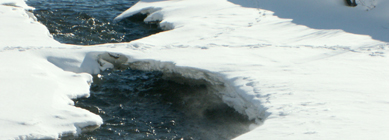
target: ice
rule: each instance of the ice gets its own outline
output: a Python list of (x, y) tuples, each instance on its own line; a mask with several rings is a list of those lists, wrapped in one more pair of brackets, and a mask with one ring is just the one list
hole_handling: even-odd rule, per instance
[[(105, 69), (127, 67), (143, 70), (158, 70), (166, 74), (166, 78), (184, 82), (180, 77), (213, 85), (211, 90), (237, 111), (256, 120), (256, 125), (251, 126), (253, 130), (236, 138), (241, 140), (262, 139), (378, 139), (389, 137), (387, 116), (389, 99), (389, 75), (388, 42), (372, 39), (386, 31), (386, 28), (372, 28), (388, 24), (387, 12), (388, 2), (381, 0), (376, 0), (376, 8), (367, 11), (365, 7), (343, 7), (336, 1), (307, 2), (308, 7), (300, 1), (290, 3), (286, 9), (282, 8), (278, 1), (261, 1), (192, 0), (178, 1), (149, 0), (141, 1), (118, 17), (117, 20), (139, 13), (148, 14), (145, 22), (159, 22), (166, 31), (128, 43), (108, 44), (92, 46), (74, 46), (61, 44), (51, 38), (47, 29), (26, 13), (28, 8), (23, 1), (9, 0), (0, 0), (0, 112), (0, 139), (17, 139), (58, 138), (65, 135), (76, 135), (84, 131), (95, 128), (102, 124), (101, 118), (88, 111), (73, 106), (72, 98), (88, 96), (91, 74), (96, 74)], [(304, 19), (298, 19), (299, 12), (311, 9), (320, 5), (324, 6), (315, 9), (314, 13), (318, 13), (328, 18), (338, 11), (348, 11), (343, 13), (345, 19), (329, 20), (305, 17), (310, 14), (303, 14)], [(348, 19), (354, 12), (361, 13), (367, 12), (369, 16)], [(343, 21), (353, 28), (345, 27)], [(355, 19), (362, 23), (353, 24)], [(258, 5), (250, 6), (253, 1)], [(274, 5), (279, 7), (265, 7)]]

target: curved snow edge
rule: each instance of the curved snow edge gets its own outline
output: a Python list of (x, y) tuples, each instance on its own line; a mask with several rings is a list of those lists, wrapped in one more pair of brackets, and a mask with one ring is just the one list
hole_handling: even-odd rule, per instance
[(115, 22), (117, 22), (125, 18), (130, 17), (134, 15), (139, 14), (147, 15), (145, 19), (144, 20), (145, 23), (158, 23), (159, 27), (163, 30), (170, 30), (175, 28), (175, 25), (172, 23), (165, 21), (163, 21), (164, 17), (163, 11), (162, 13), (161, 11), (162, 9), (163, 8), (156, 5), (154, 6), (146, 6), (147, 3), (140, 1), (139, 2), (134, 5), (134, 6), (128, 9), (116, 17), (114, 19)]
[(189, 67), (183, 67), (177, 66), (172, 62), (163, 62), (155, 60), (139, 60), (132, 58), (133, 57), (117, 53), (104, 52), (104, 53), (99, 54), (97, 60), (100, 65), (100, 69), (103, 70), (109, 68), (117, 68), (119, 69), (128, 68), (147, 71), (159, 71), (163, 73), (165, 79), (171, 80), (182, 83), (189, 84), (205, 84), (208, 88), (208, 92), (215, 94), (222, 98), (223, 102), (232, 107), (238, 112), (244, 115), (248, 116), (249, 120), (255, 120), (256, 124), (259, 125), (263, 124), (264, 120), (271, 114), (265, 111), (268, 109), (261, 105), (255, 105), (251, 102), (243, 98), (241, 94), (246, 94), (244, 93), (239, 93), (239, 89), (235, 88), (232, 83), (221, 74), (201, 69)]
[(11, 6), (16, 7), (20, 7), (26, 10), (32, 10), (36, 9), (32, 7), (27, 5), (24, 0), (1, 0), (0, 3), (0, 5)]

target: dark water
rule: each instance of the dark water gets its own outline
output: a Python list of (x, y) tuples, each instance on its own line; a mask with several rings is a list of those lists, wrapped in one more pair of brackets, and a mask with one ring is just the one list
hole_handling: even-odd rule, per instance
[(62, 43), (71, 44), (88, 45), (110, 43), (127, 42), (154, 34), (161, 31), (156, 24), (145, 24), (142, 20), (146, 17), (143, 15), (139, 15), (126, 19), (116, 23), (112, 22), (115, 17), (135, 4), (139, 0), (28, 0), (27, 4), (36, 8), (34, 13), (38, 20), (45, 25), (56, 40)]
[(158, 72), (148, 72), (128, 69), (124, 71), (114, 70), (105, 71), (101, 73), (101, 78), (95, 77), (94, 83), (91, 87), (91, 97), (75, 100), (77, 106), (85, 108), (101, 116), (105, 123), (98, 129), (92, 132), (82, 134), (78, 139), (117, 139), (140, 140), (171, 139), (216, 140), (224, 140), (233, 138), (248, 131), (248, 125), (252, 123), (244, 116), (238, 113), (233, 109), (224, 104), (220, 98), (211, 93), (207, 93), (207, 86), (203, 85), (184, 85), (162, 79), (162, 73)]
[[(77, 137), (65, 137), (61, 139), (74, 139), (81, 140), (100, 139), (104, 140), (108, 139), (115, 140), (172, 140), (190, 139), (197, 140), (222, 140), (231, 139), (248, 131), (248, 126), (253, 121), (248, 121), (247, 117), (238, 113), (233, 109), (224, 104), (221, 99), (212, 93), (208, 93), (208, 87), (205, 85), (190, 85), (180, 84), (162, 79), (162, 73), (158, 72), (147, 72), (127, 69), (123, 71), (117, 70), (111, 70), (103, 71), (100, 76), (94, 75), (94, 82), (91, 86), (91, 97), (74, 100), (76, 106), (84, 108), (101, 116), (105, 123), (95, 131), (84, 133)], [(28, 4), (36, 8), (34, 12), (40, 22), (47, 26), (55, 39), (63, 43), (88, 45), (89, 44), (98, 44), (116, 42), (126, 42), (144, 37), (162, 31), (155, 25), (151, 25), (143, 23), (144, 16), (140, 15), (126, 19), (117, 23), (112, 22), (113, 18), (133, 5), (137, 1), (131, 0), (122, 1), (118, 0), (27, 0)]]

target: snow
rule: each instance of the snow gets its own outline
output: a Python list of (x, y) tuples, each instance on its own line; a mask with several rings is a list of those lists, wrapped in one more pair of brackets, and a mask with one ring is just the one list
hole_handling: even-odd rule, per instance
[(31, 10), (35, 8), (28, 6), (25, 2), (25, 0), (0, 0), (0, 4), (3, 5), (11, 6), (16, 7), (20, 7), (26, 10)]
[(389, 13), (389, 9), (385, 7), (389, 2), (386, 0), (356, 0), (359, 6), (352, 8), (345, 6), (344, 0), (309, 1), (305, 0), (278, 0), (274, 1), (264, 0), (228, 0), (231, 2), (247, 7), (266, 9), (271, 11), (275, 11), (275, 15), (279, 17), (293, 19), (294, 23), (318, 29), (341, 29), (347, 32), (358, 34), (365, 34), (369, 35), (375, 39), (388, 42), (389, 40), (389, 25), (388, 23), (389, 15), (384, 13)]
[(92, 129), (102, 124), (101, 118), (86, 110), (74, 107), (71, 99), (89, 95), (89, 87), (91, 80), (91, 75), (107, 68), (118, 67), (128, 67), (144, 70), (158, 70), (164, 72), (167, 79), (179, 76), (194, 79), (201, 79), (211, 86), (211, 91), (223, 98), (224, 102), (252, 119), (256, 119), (256, 126), (252, 126), (253, 130), (236, 138), (238, 140), (263, 139), (381, 139), (389, 137), (387, 131), (389, 124), (386, 118), (389, 102), (389, 67), (387, 35), (389, 19), (386, 14), (389, 3), (383, 0), (364, 0), (365, 5), (374, 4), (375, 8), (366, 11), (367, 7), (362, 5), (352, 8), (334, 0), (312, 2), (299, 0), (293, 2), (284, 0), (275, 1), (257, 0), (236, 1), (216, 0), (189, 0), (181, 1), (143, 0), (118, 16), (116, 20), (138, 13), (149, 14), (144, 22), (160, 22), (160, 26), (167, 31), (128, 43), (109, 44), (90, 46), (63, 45), (57, 42), (48, 34), (48, 30), (24, 9), (31, 9), (23, 1), (11, 0), (0, 0), (0, 90), (0, 139), (37, 139), (56, 138), (66, 135), (76, 135), (87, 129)]
[(2, 69), (0, 69), (1, 77), (0, 111), (2, 112), (0, 117), (1, 129), (0, 139), (20, 138), (23, 139), (46, 138), (56, 138), (60, 135), (75, 135), (81, 131), (76, 130), (88, 126), (97, 126), (102, 124), (102, 119), (98, 116), (91, 113), (85, 110), (71, 106), (75, 103), (69, 99), (89, 95), (89, 86), (92, 77), (88, 74), (84, 73), (73, 73), (64, 71), (47, 61), (43, 54), (38, 57), (33, 50), (20, 52), (19, 50), (9, 50), (1, 52), (0, 61), (2, 65)]
[[(295, 46), (334, 47), (357, 48), (376, 45), (387, 44), (376, 40), (372, 40), (370, 36), (364, 35), (359, 35), (348, 33), (338, 29), (324, 30), (311, 29), (304, 25), (298, 25), (293, 23), (291, 19), (282, 19), (272, 15), (274, 12), (262, 9), (248, 8), (243, 8), (238, 5), (220, 0), (206, 1), (208, 2), (191, 0), (182, 2), (166, 1), (161, 2), (153, 0), (146, 0), (138, 3), (117, 17), (116, 20), (120, 20), (124, 17), (130, 16), (138, 12), (151, 14), (146, 19), (147, 22), (154, 21), (161, 21), (162, 27), (170, 30), (173, 26), (174, 30), (166, 33), (162, 36), (153, 36), (140, 40), (140, 42), (159, 46), (178, 45), (206, 46), (207, 45), (227, 46), (260, 45)], [(360, 21), (370, 21), (374, 23), (378, 22), (383, 25), (389, 22), (385, 17), (379, 18), (386, 21), (363, 19)], [(376, 29), (377, 33), (380, 33), (382, 29)], [(388, 30), (384, 30), (386, 36)], [(165, 41), (167, 40), (175, 40), (173, 41)], [(372, 30), (370, 27), (368, 30)]]
[(25, 47), (23, 48), (30, 47), (54, 47), (59, 45), (59, 42), (55, 41), (51, 36), (47, 28), (40, 23), (35, 21), (36, 19), (31, 12), (27, 11), (32, 8), (27, 6), (23, 0), (16, 1), (10, 0), (0, 0), (0, 17), (1, 21), (0, 32), (1, 30), (0, 37), (0, 49), (2, 50), (8, 47)]

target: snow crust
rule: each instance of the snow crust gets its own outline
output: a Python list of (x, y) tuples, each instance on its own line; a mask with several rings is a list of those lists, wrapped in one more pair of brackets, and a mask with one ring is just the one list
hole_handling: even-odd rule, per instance
[(259, 8), (274, 11), (276, 16), (283, 18), (288, 18), (294, 20), (291, 22), (298, 24), (307, 26), (311, 28), (322, 29), (340, 29), (350, 33), (370, 35), (374, 39), (389, 42), (389, 15), (384, 13), (389, 13), (389, 10), (386, 6), (388, 5), (389, 1), (385, 0), (357, 0), (358, 7), (353, 8), (345, 6), (345, 0), (310, 1), (306, 0), (272, 0), (274, 1), (266, 0), (227, 0), (229, 1), (245, 7)]
[[(146, 22), (155, 21), (161, 21), (161, 25), (163, 29), (169, 29), (174, 28), (174, 30), (166, 33), (162, 36), (153, 36), (143, 39), (139, 42), (158, 46), (177, 45), (204, 46), (210, 45), (225, 46), (237, 46), (248, 45), (265, 46), (269, 45), (284, 46), (302, 46), (325, 47), (340, 47), (352, 49), (387, 44), (380, 41), (372, 40), (370, 36), (351, 34), (338, 29), (322, 30), (309, 28), (304, 25), (298, 25), (292, 22), (292, 19), (284, 19), (274, 16), (274, 12), (269, 10), (253, 8), (244, 8), (239, 5), (221, 0), (204, 1), (200, 0), (187, 0), (182, 2), (170, 1), (148, 0), (142, 0), (116, 18), (118, 20), (132, 15), (139, 12), (149, 14), (145, 20)], [(389, 21), (385, 16), (381, 16), (377, 20), (363, 19), (359, 19), (358, 22), (366, 22), (367, 25), (378, 23), (386, 26)], [(261, 1), (251, 0), (235, 1), (235, 3), (257, 2), (260, 6)], [(305, 9), (306, 5), (299, 5), (301, 2), (293, 4), (289, 7), (299, 6), (299, 9)], [(341, 17), (336, 18), (331, 20), (336, 20), (348, 17), (352, 12)], [(307, 2), (314, 7), (322, 3)], [(354, 21), (347, 21), (350, 26), (354, 25)], [(278, 5), (278, 2), (268, 1), (274, 5)], [(324, 14), (328, 11), (322, 10), (320, 12)], [(370, 27), (362, 27), (370, 31)], [(388, 31), (383, 29), (386, 36)], [(341, 5), (341, 6), (349, 9), (351, 8)], [(375, 15), (387, 15), (381, 13)], [(340, 12), (345, 9), (339, 10), (334, 10)], [(333, 0), (327, 3), (333, 3)], [(335, 9), (340, 6), (334, 6)], [(331, 16), (332, 12), (327, 14)], [(377, 33), (382, 34), (375, 29)]]
[(0, 17), (1, 21), (0, 32), (0, 51), (7, 48), (18, 47), (28, 48), (26, 47), (57, 47), (60, 43), (54, 40), (50, 34), (47, 28), (40, 23), (36, 21), (35, 17), (29, 10), (34, 8), (27, 6), (23, 0), (0, 0)]
[(62, 135), (76, 135), (80, 133), (82, 128), (89, 127), (96, 127), (102, 124), (102, 118), (83, 109), (73, 107), (73, 102), (70, 98), (89, 96), (89, 85), (92, 79), (91, 75), (84, 73), (73, 73), (64, 71), (47, 61), (43, 53), (39, 57), (31, 51), (23, 53), (18, 50), (9, 50), (1, 52), (0, 59), (2, 66), (0, 79), (1, 83), (0, 106), (1, 115), (0, 120), (0, 139), (38, 139), (57, 138)]
[(35, 8), (28, 6), (25, 2), (25, 0), (0, 0), (0, 5), (4, 5), (16, 7), (20, 7), (26, 10), (32, 10)]
[[(96, 45), (87, 47), (61, 44), (51, 38), (46, 28), (35, 20), (28, 12), (29, 7), (22, 1), (12, 0), (0, 0), (0, 139), (53, 139), (68, 135), (75, 135), (95, 128), (103, 123), (100, 117), (88, 111), (73, 106), (72, 98), (89, 96), (89, 86), (92, 78), (90, 74), (96, 74), (107, 68), (119, 68), (128, 67), (144, 70), (156, 70), (164, 72), (167, 78), (183, 82), (202, 82), (211, 86), (210, 91), (222, 97), (224, 102), (233, 107), (239, 112), (257, 120), (251, 131), (236, 138), (237, 140), (266, 139), (382, 139), (389, 137), (387, 116), (389, 101), (389, 74), (388, 43), (370, 38), (384, 33), (369, 26), (362, 26), (373, 30), (360, 35), (358, 24), (352, 24), (354, 19), (367, 25), (386, 25), (388, 20), (386, 13), (372, 11), (383, 11), (389, 4), (382, 0), (375, 0), (377, 7), (368, 11), (370, 16), (347, 19), (355, 13), (346, 10), (366, 12), (366, 7), (344, 8), (342, 4), (334, 0), (314, 2), (298, 0), (294, 3), (283, 1), (290, 6), (283, 9), (279, 1), (249, 0), (245, 1), (205, 0), (168, 1), (160, 0), (142, 0), (116, 18), (116, 21), (138, 13), (149, 14), (144, 22), (159, 22), (160, 26), (167, 31), (128, 43)], [(309, 27), (325, 28), (330, 23), (324, 19), (310, 18), (305, 19), (307, 24), (300, 25), (298, 21), (294, 24), (294, 18), (298, 19), (299, 11), (311, 11), (312, 7), (324, 17), (329, 17), (338, 11), (344, 11), (345, 19), (335, 16), (331, 23), (335, 25), (342, 24), (341, 29), (331, 25), (326, 29), (314, 29)], [(354, 27), (350, 30), (342, 27), (344, 22)], [(177, 80), (177, 76), (192, 79), (188, 81)], [(291, 12), (290, 17), (281, 14)], [(277, 5), (275, 9), (270, 9), (272, 5)]]

